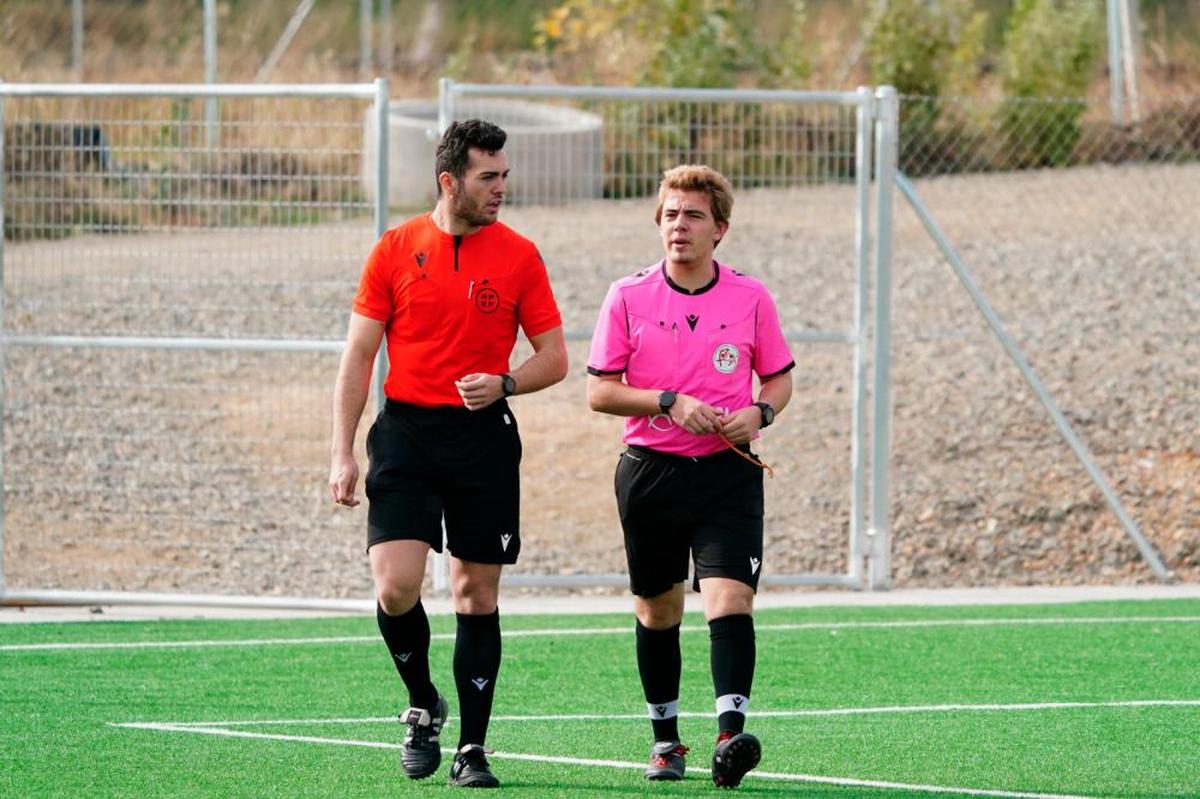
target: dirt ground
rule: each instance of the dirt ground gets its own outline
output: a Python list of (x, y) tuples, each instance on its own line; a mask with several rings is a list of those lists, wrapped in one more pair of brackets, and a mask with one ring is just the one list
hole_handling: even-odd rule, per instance
[[(328, 343), (321, 352), (13, 347), (5, 364), (5, 574), (9, 587), (353, 597), (370, 593), (363, 550), (365, 513), (335, 508), (327, 499), (329, 396), (338, 357)], [(1200, 204), (1200, 169), (1194, 164), (946, 178), (921, 182), (919, 190), (1012, 336), (1137, 523), (1179, 578), (1200, 581), (1200, 239), (1193, 213)], [(891, 517), (894, 585), (916, 587), (1146, 582), (1154, 577), (945, 262), (897, 196), (892, 337)], [(16, 333), (274, 338), (335, 341), (343, 337), (347, 309), (371, 235), (361, 225), (292, 230), (178, 232), (5, 245), (6, 326)], [(730, 235), (716, 255), (768, 283), (794, 340), (796, 396), (757, 448), (777, 475), (767, 482), (767, 575), (842, 574), (848, 569), (854, 345), (810, 340), (855, 331), (854, 196), (849, 186), (738, 193)], [(502, 219), (537, 242), (548, 265), (571, 339), (571, 374), (560, 386), (513, 401), (525, 444), (522, 559), (512, 574), (533, 576), (622, 575), (624, 563), (610, 480), (620, 446), (621, 420), (590, 413), (584, 403), (586, 340), (608, 282), (658, 259), (652, 200), (505, 209)], [(874, 367), (869, 346), (861, 369), (869, 378)]]

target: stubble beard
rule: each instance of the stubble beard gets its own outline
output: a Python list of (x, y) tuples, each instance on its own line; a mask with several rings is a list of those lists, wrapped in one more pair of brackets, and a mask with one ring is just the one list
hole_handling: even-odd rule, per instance
[(459, 194), (454, 200), (451, 211), (456, 218), (472, 227), (480, 227), (489, 225), (497, 221), (499, 213), (492, 213), (485, 210), (486, 206), (480, 204), (465, 195)]

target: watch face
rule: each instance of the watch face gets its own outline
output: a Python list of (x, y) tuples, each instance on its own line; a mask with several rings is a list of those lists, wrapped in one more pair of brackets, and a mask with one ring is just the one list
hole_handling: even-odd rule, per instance
[(670, 390), (661, 392), (659, 399), (659, 405), (660, 409), (663, 413), (667, 413), (671, 407), (675, 404), (676, 398), (676, 393)]
[(503, 393), (506, 397), (512, 395), (515, 391), (515, 379), (506, 374), (502, 376), (502, 389)]
[(756, 403), (760, 409), (762, 416), (762, 423), (761, 427), (765, 427), (771, 424), (774, 419), (774, 410), (772, 406), (767, 403)]

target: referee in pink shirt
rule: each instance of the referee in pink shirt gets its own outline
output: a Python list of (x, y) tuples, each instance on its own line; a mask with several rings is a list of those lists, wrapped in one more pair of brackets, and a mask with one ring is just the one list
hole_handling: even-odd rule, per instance
[[(762, 758), (759, 740), (744, 730), (756, 659), (753, 601), (762, 567), (764, 503), (762, 465), (750, 451), (750, 442), (783, 410), (791, 396), (793, 363), (770, 292), (759, 282), (713, 259), (714, 249), (728, 231), (733, 198), (729, 180), (708, 166), (682, 165), (664, 173), (655, 216), (666, 258), (611, 285), (600, 312), (588, 359), (588, 403), (593, 410), (625, 417), (624, 450), (616, 467), (615, 485), (636, 615), (637, 661), (655, 739), (645, 777), (652, 780), (682, 780), (688, 748), (680, 742), (677, 720), (681, 665), (679, 635), (690, 556), (694, 561), (694, 587), (701, 592), (711, 640), (711, 663), (719, 731), (712, 762), (712, 779), (717, 786), (734, 787)], [(762, 387), (753, 396), (753, 375)]]

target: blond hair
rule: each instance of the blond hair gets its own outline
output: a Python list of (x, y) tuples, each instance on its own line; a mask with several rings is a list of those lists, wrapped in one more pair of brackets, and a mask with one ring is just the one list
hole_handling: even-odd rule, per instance
[(731, 183), (720, 172), (705, 165), (684, 164), (665, 171), (659, 189), (655, 220), (656, 224), (661, 223), (662, 209), (668, 192), (672, 190), (705, 192), (709, 197), (711, 211), (715, 222), (727, 224), (730, 220), (733, 202)]

